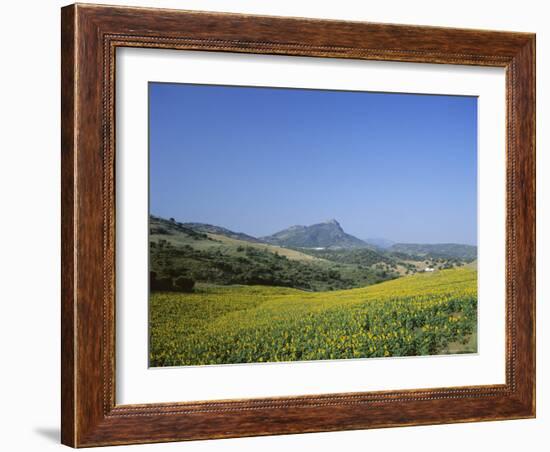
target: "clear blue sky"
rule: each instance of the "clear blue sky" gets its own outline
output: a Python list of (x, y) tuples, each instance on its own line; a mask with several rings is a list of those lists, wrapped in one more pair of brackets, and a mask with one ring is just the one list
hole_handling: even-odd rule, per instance
[(256, 236), (268, 235), (295, 224), (309, 225), (333, 218), (338, 220), (346, 232), (361, 238), (385, 238), (400, 242), (429, 243), (451, 242), (477, 244), (477, 98), (470, 97), (289, 89), (149, 83), (150, 210), (152, 214), (185, 222), (206, 222)]

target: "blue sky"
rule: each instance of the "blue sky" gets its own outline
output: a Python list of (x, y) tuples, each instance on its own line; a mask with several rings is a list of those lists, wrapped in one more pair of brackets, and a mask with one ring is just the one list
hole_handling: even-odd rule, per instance
[(477, 243), (477, 98), (470, 97), (199, 85), (149, 83), (150, 213), (186, 221), (210, 223), (256, 236), (268, 235), (295, 224), (309, 225), (333, 218), (338, 220), (346, 232), (361, 238), (381, 237), (400, 242), (421, 243)]

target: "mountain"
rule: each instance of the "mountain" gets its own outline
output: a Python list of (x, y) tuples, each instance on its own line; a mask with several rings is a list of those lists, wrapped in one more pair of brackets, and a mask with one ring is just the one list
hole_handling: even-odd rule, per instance
[(269, 243), (287, 247), (310, 248), (328, 248), (332, 249), (349, 248), (363, 248), (368, 246), (365, 242), (345, 232), (337, 221), (333, 219), (328, 221), (308, 226), (296, 225), (278, 232), (272, 235), (260, 238), (261, 240)]
[(394, 241), (383, 238), (367, 238), (362, 240), (368, 244), (380, 249), (387, 249), (396, 243)]
[(239, 232), (235, 232), (230, 230), (223, 227), (213, 225), (204, 223), (195, 223), (191, 222), (189, 223), (181, 223), (182, 226), (186, 227), (198, 232), (215, 234), (220, 235), (239, 240), (256, 243), (261, 243), (261, 240), (247, 234)]
[(453, 258), (464, 260), (473, 260), (477, 258), (477, 247), (472, 245), (456, 244), (452, 243), (438, 244), (420, 244), (398, 243), (391, 246), (388, 251), (395, 253), (400, 253), (412, 256), (426, 256), (434, 258), (442, 258), (446, 259)]

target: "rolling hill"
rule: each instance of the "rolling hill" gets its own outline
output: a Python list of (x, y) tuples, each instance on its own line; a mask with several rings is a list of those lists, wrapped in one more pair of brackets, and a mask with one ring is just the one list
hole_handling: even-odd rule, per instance
[(215, 234), (228, 237), (235, 239), (251, 242), (257, 243), (261, 243), (261, 240), (247, 234), (239, 232), (235, 232), (223, 227), (213, 225), (204, 223), (182, 223), (183, 226), (200, 232), (209, 233)]
[(224, 233), (224, 235), (205, 232), (203, 228), (196, 229), (189, 227), (190, 223), (182, 223), (150, 216), (150, 269), (155, 275), (154, 280), (170, 278), (174, 280), (180, 277), (189, 278), (197, 282), (225, 285), (235, 284), (292, 287), (310, 291), (331, 290), (365, 286), (397, 277), (398, 273), (385, 268), (372, 268), (349, 263), (342, 259), (337, 262), (298, 250), (256, 241), (250, 241), (233, 238), (238, 235), (224, 228), (209, 229)]
[(477, 258), (477, 246), (451, 243), (439, 244), (420, 244), (398, 243), (391, 246), (388, 250), (393, 253), (401, 253), (407, 255), (419, 257), (426, 257), (448, 259), (457, 259), (469, 261), (473, 260)]
[(173, 282), (178, 278), (187, 278), (199, 283), (210, 283), (223, 285), (240, 284), (249, 285), (254, 284), (296, 288), (314, 291), (343, 289), (365, 286), (406, 275), (425, 271), (427, 267), (437, 270), (461, 266), (476, 259), (477, 247), (455, 244), (395, 244), (385, 249), (368, 244), (345, 232), (337, 221), (333, 220), (308, 226), (294, 226), (267, 237), (260, 238), (211, 224), (190, 222), (183, 223), (150, 215), (150, 269), (153, 273), (151, 277)]

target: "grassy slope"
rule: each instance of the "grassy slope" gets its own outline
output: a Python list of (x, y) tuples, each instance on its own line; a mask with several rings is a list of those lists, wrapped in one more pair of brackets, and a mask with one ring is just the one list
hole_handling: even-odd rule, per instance
[(291, 260), (309, 262), (323, 262), (324, 260), (301, 252), (296, 250), (268, 244), (249, 242), (244, 242), (244, 241), (228, 237), (214, 234), (208, 234), (209, 237), (219, 242), (236, 249), (240, 246), (249, 246), (256, 249), (266, 251), (284, 256)]
[(218, 249), (222, 247), (227, 252), (231, 254), (237, 254), (237, 249), (242, 246), (250, 247), (262, 251), (266, 251), (286, 257), (290, 260), (308, 262), (327, 262), (322, 259), (291, 249), (284, 248), (274, 245), (264, 244), (244, 241), (216, 234), (208, 233), (205, 235), (212, 240), (195, 240), (183, 234), (171, 235), (152, 235), (150, 239), (153, 243), (163, 239), (177, 247), (185, 245), (189, 245), (198, 250)]
[(244, 246), (251, 247), (258, 250), (266, 251), (284, 256), (291, 260), (308, 262), (313, 261), (322, 261), (322, 259), (291, 249), (286, 248), (275, 245), (246, 241), (218, 234), (210, 233), (203, 234), (212, 240), (198, 240), (187, 234), (181, 232), (176, 226), (165, 220), (154, 218), (150, 220), (152, 225), (161, 226), (170, 234), (161, 234), (155, 233), (151, 234), (150, 239), (153, 243), (163, 239), (175, 246), (180, 246), (189, 245), (198, 250), (203, 250), (219, 248), (223, 246), (226, 251), (236, 254), (238, 248)]
[[(342, 262), (334, 262), (296, 250), (268, 244), (250, 242), (212, 233), (197, 233), (187, 228), (165, 220), (152, 218), (150, 241), (155, 248), (151, 248), (151, 269), (161, 276), (172, 273), (190, 277), (200, 282), (208, 282), (220, 284), (262, 284), (249, 275), (258, 271), (263, 278), (273, 277), (273, 281), (265, 281), (269, 285), (295, 287), (311, 290), (325, 290), (364, 286), (396, 277), (397, 272), (379, 270)], [(163, 242), (170, 244), (170, 248), (158, 246)], [(257, 251), (254, 255), (247, 251), (251, 249)], [(191, 252), (191, 248), (202, 254)]]
[(194, 294), (156, 293), (152, 295), (150, 306), (151, 330), (151, 366), (304, 360), (416, 355), (442, 353), (462, 353), (474, 350), (477, 301), (477, 273), (474, 269), (462, 268), (406, 277), (363, 288), (326, 292), (309, 293), (289, 288), (250, 286), (225, 286), (199, 285)]

